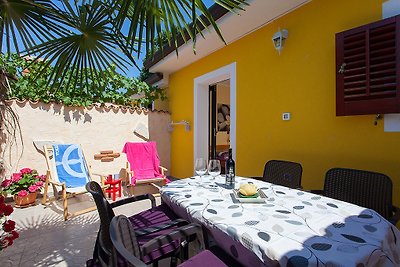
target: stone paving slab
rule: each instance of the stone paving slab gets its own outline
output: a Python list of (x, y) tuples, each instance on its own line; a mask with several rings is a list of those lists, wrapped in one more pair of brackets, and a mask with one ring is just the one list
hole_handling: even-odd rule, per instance
[[(44, 266), (85, 266), (86, 261), (92, 257), (93, 249), (97, 233), (100, 225), (97, 211), (93, 211), (64, 221), (62, 214), (62, 201), (54, 202), (47, 207), (41, 204), (39, 198), (34, 206), (21, 209), (15, 208), (9, 219), (16, 221), (16, 228), (20, 235), (15, 241), (13, 245), (0, 252), (0, 267), (6, 267), (17, 266), (21, 267)], [(116, 214), (125, 214), (129, 216), (151, 207), (150, 201), (142, 201), (137, 203), (132, 203), (115, 209)], [(88, 195), (84, 195), (69, 200), (72, 211), (94, 205), (94, 203)], [(157, 204), (161, 200), (157, 197)]]

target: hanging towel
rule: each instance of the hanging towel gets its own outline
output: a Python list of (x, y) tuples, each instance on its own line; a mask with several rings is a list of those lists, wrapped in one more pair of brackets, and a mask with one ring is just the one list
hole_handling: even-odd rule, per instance
[(136, 180), (150, 179), (155, 178), (167, 178), (161, 174), (160, 169), (160, 162), (156, 146), (156, 142), (151, 141), (149, 142), (128, 142), (125, 144), (122, 152), (126, 154), (130, 167), (133, 172), (133, 176), (131, 180), (131, 184), (134, 185), (136, 184)]
[(80, 146), (75, 144), (54, 144), (53, 147), (56, 171), (58, 179), (61, 183), (65, 182), (67, 187), (68, 188), (72, 188), (85, 186), (87, 182), (89, 182), (89, 177), (88, 170), (86, 166), (84, 157)]

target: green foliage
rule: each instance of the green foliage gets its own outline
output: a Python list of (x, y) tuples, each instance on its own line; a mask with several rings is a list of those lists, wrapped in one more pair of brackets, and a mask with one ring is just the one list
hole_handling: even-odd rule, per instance
[(46, 175), (39, 175), (37, 171), (29, 168), (23, 168), (17, 173), (13, 173), (10, 178), (4, 180), (1, 184), (2, 190), (6, 192), (11, 195), (17, 194), (22, 197), (27, 195), (29, 191), (32, 193), (40, 190), (44, 186), (44, 182), (46, 179)]
[[(153, 55), (150, 54), (150, 52), (148, 52), (142, 62), (144, 65), (144, 62), (151, 58), (151, 60), (156, 52), (162, 51), (163, 47), (167, 45), (169, 45), (169, 43), (166, 32), (162, 32), (155, 38), (154, 43), (155, 41), (155, 46)], [(141, 81), (144, 81), (151, 76), (152, 73), (147, 69), (143, 66), (140, 70), (139, 77), (137, 78)]]
[(141, 81), (145, 81), (152, 73), (147, 69), (144, 67), (142, 67), (140, 71), (138, 79)]
[[(122, 105), (148, 107), (155, 100), (159, 99), (164, 100), (166, 95), (163, 90), (156, 87), (151, 87), (138, 79), (126, 77), (115, 72), (115, 65), (111, 65), (106, 71), (86, 70), (94, 73), (92, 74), (97, 80), (86, 80), (76, 79), (71, 70), (69, 70), (64, 74), (66, 78), (61, 80), (53, 80), (49, 79), (53, 71), (52, 67), (40, 61), (28, 61), (20, 57), (16, 54), (12, 54), (10, 58), (4, 55), (0, 55), (0, 63), (5, 69), (9, 73), (17, 77), (17, 81), (10, 80), (11, 93), (9, 93), (9, 97), (15, 97), (19, 99), (29, 99), (34, 101), (38, 100), (46, 103), (53, 102), (61, 103), (72, 106), (88, 106), (94, 103), (112, 103)], [(137, 94), (144, 96), (140, 99), (134, 100), (129, 96)], [(52, 83), (58, 83), (55, 85), (58, 90), (51, 90)]]
[[(202, 0), (164, 0), (160, 1), (138, 0), (121, 1), (117, 0), (60, 0), (56, 1), (48, 0), (2, 0), (0, 4), (0, 49), (2, 54), (8, 54), (15, 51), (19, 54), (30, 55), (46, 59), (42, 71), (47, 72), (47, 65), (53, 66), (48, 82), (52, 91), (58, 90), (58, 85), (64, 86), (64, 80), (68, 84), (73, 76), (73, 82), (81, 84), (86, 83), (90, 80), (97, 81), (98, 76), (91, 70), (95, 69), (108, 74), (112, 64), (117, 65), (119, 69), (125, 72), (137, 65), (135, 56), (140, 55), (142, 51), (147, 55), (153, 55), (157, 48), (163, 44), (163, 38), (155, 39), (163, 34), (168, 43), (177, 49), (177, 41), (179, 36), (186, 42), (192, 38), (194, 50), (197, 34), (202, 34), (203, 27), (212, 28), (223, 41), (222, 35), (212, 15)], [(224, 8), (231, 11), (243, 9), (243, 5), (247, 5), (247, 0), (213, 0)]]

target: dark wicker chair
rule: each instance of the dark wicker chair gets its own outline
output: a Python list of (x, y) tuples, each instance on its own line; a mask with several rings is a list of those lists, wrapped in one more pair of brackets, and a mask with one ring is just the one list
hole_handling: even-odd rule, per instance
[(361, 170), (341, 168), (332, 168), (326, 172), (323, 193), (325, 196), (352, 203), (364, 207), (372, 209), (376, 211), (395, 225), (400, 218), (399, 209), (392, 205), (392, 182), (390, 178), (384, 174)]
[[(109, 229), (112, 218), (115, 216), (113, 208), (129, 203), (144, 200), (151, 200), (151, 209), (138, 213), (128, 218), (135, 231), (139, 245), (145, 244), (150, 240), (167, 233), (178, 227), (188, 224), (187, 221), (180, 219), (165, 205), (156, 206), (155, 200), (153, 195), (149, 194), (131, 197), (110, 203), (106, 199), (100, 186), (94, 182), (88, 182), (86, 186), (87, 191), (91, 193), (96, 204), (100, 219), (100, 228), (98, 233), (93, 255), (93, 259), (87, 262), (87, 266), (109, 266), (111, 260), (113, 248), (109, 233)], [(176, 242), (171, 242), (170, 246), (161, 251), (149, 252), (149, 254), (144, 256), (142, 260), (148, 264), (153, 263), (157, 266), (157, 261), (164, 258), (170, 257), (174, 266), (174, 261), (180, 249), (180, 244)]]
[(278, 185), (286, 186), (287, 187), (297, 189), (301, 188), (302, 167), (300, 163), (293, 162), (289, 161), (277, 160), (269, 160), (265, 165), (262, 180)]
[[(159, 248), (160, 246), (167, 245), (173, 240), (177, 240), (180, 242), (186, 240), (197, 240), (200, 244), (200, 248), (205, 248), (202, 231), (202, 227), (200, 225), (192, 223), (178, 228), (166, 235), (158, 237), (139, 247), (135, 232), (128, 218), (122, 214), (112, 219), (110, 229), (110, 235), (115, 251), (113, 254), (113, 267), (119, 266), (120, 259), (123, 258), (127, 267), (133, 266), (136, 267), (148, 267), (141, 259), (146, 252), (147, 251), (152, 251)], [(204, 267), (205, 265), (215, 267), (229, 267), (209, 250), (203, 250), (203, 251), (178, 266), (183, 267), (189, 266), (192, 267)], [(230, 265), (234, 267), (238, 265)]]

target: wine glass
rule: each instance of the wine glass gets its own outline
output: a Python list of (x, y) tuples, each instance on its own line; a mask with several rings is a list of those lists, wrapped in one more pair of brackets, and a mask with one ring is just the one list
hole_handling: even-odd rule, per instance
[(219, 174), (220, 176), (221, 170), (221, 165), (219, 160), (212, 159), (214, 160), (210, 160), (208, 166), (208, 171), (209, 175), (211, 175), (214, 180)]
[(207, 164), (205, 159), (203, 158), (197, 158), (195, 164), (195, 171), (200, 178), (200, 184), (202, 180), (202, 176), (207, 172)]

